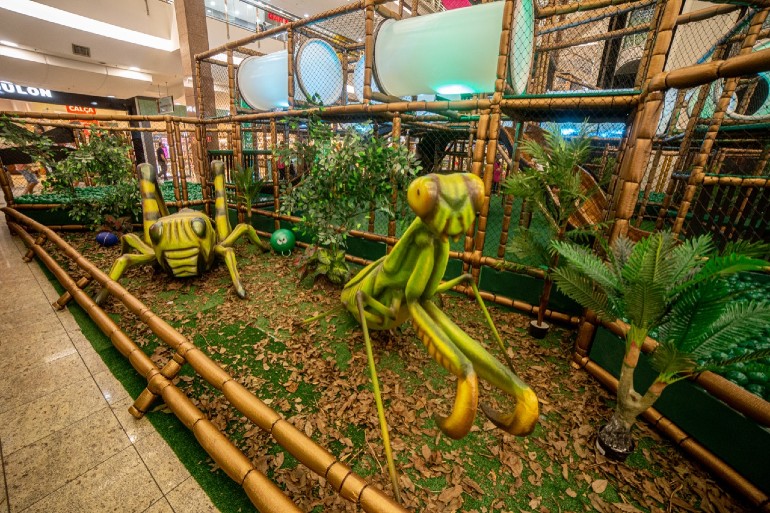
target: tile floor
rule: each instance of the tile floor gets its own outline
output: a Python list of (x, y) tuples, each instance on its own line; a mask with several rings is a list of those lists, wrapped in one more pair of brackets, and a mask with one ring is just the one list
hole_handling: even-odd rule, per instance
[(22, 257), (26, 251), (21, 241), (11, 235), (0, 213), (0, 468), (0, 513), (34, 512), (91, 513), (109, 512), (184, 513), (213, 512), (217, 510), (147, 419), (136, 420), (127, 411), (132, 401), (122, 386), (110, 373), (81, 331), (68, 311), (57, 312), (50, 305), (59, 297), (36, 263), (24, 264)]

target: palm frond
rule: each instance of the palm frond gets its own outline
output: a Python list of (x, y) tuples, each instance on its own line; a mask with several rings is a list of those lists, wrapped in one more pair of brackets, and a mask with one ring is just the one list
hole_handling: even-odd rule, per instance
[(710, 357), (714, 352), (728, 348), (737, 343), (756, 335), (758, 328), (764, 328), (770, 324), (770, 303), (742, 302), (727, 305), (721, 315), (711, 325), (709, 330), (702, 336), (692, 342), (691, 347), (691, 352), (696, 359)]
[(741, 272), (750, 271), (756, 271), (770, 265), (767, 261), (754, 258), (739, 254), (722, 255), (714, 256), (704, 263), (698, 271), (692, 278), (680, 284), (669, 291), (669, 297), (673, 297), (698, 284), (705, 281)]
[(552, 241), (552, 246), (559, 254), (569, 262), (569, 264), (594, 281), (608, 293), (614, 292), (619, 286), (617, 279), (610, 271), (604, 262), (594, 254), (583, 247), (570, 243), (559, 241)]
[(656, 325), (661, 319), (666, 311), (665, 292), (665, 287), (663, 284), (655, 283), (651, 280), (642, 280), (627, 284), (623, 295), (625, 300), (625, 315), (631, 324), (647, 330)]
[(703, 264), (703, 259), (715, 250), (710, 235), (703, 235), (685, 241), (674, 249), (672, 253), (672, 257), (674, 262), (672, 276), (672, 284), (679, 283), (680, 280), (684, 279), (695, 269)]
[(530, 230), (523, 227), (519, 227), (513, 233), (506, 249), (506, 253), (519, 263), (538, 268), (547, 267), (549, 262), (549, 248), (550, 238), (540, 230)]
[(633, 251), (635, 244), (628, 237), (623, 236), (616, 239), (611, 246), (609, 254), (610, 256), (611, 266), (616, 276), (620, 277), (622, 274), (622, 270), (627, 263)]
[(767, 259), (770, 254), (770, 243), (762, 241), (756, 241), (741, 240), (737, 241), (731, 241), (727, 243), (720, 253), (721, 254), (738, 253), (754, 258)]
[(679, 374), (692, 372), (696, 368), (696, 364), (691, 356), (678, 350), (674, 344), (664, 342), (659, 344), (652, 354), (650, 363), (655, 370), (660, 373), (663, 381), (670, 381)]
[(696, 370), (697, 372), (706, 371), (721, 371), (737, 363), (746, 363), (770, 357), (770, 348), (757, 350), (740, 356), (721, 360), (715, 360), (711, 359), (704, 361), (701, 365), (697, 365)]
[(671, 307), (659, 329), (659, 341), (664, 341), (674, 344), (681, 352), (688, 353), (693, 350), (692, 343), (704, 336), (711, 326), (720, 316), (726, 308), (725, 296), (730, 292), (724, 282), (712, 282), (690, 289), (687, 293), (680, 295)]
[(553, 273), (553, 278), (560, 291), (583, 306), (592, 310), (601, 317), (609, 321), (615, 320), (618, 316), (617, 312), (612, 310), (606, 293), (584, 274), (569, 266), (557, 268)]

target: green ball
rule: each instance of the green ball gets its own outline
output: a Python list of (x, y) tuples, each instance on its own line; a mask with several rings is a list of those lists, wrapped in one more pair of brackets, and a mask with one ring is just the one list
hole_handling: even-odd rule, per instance
[(291, 251), (295, 245), (295, 235), (291, 230), (285, 229), (279, 229), (272, 234), (270, 240), (271, 247), (277, 252), (282, 252)]

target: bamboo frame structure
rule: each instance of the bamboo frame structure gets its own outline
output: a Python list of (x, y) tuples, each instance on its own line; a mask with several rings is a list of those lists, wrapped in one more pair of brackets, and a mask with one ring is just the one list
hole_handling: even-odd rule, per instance
[[(643, 101), (639, 106), (628, 138), (629, 144), (625, 150), (620, 166), (619, 176), (621, 190), (616, 204), (615, 219), (610, 234), (610, 241), (628, 232), (629, 221), (633, 215), (638, 197), (639, 185), (647, 166), (655, 130), (662, 107), (663, 94), (659, 92), (647, 94)], [(647, 68), (647, 83), (663, 71), (673, 38), (673, 32), (682, 2), (681, 0), (666, 1), (660, 22), (656, 28), (656, 39), (654, 43)]]
[[(585, 0), (537, 9), (537, 19), (542, 21), (528, 93), (504, 97), (514, 0), (505, 0), (494, 93), (453, 101), (419, 101), (389, 97), (372, 91), (375, 24), (377, 17), (403, 18), (407, 0), (399, 0), (397, 13), (382, 7), (389, 0), (359, 0), (330, 11), (228, 43), (196, 56), (197, 117), (151, 116), (99, 116), (10, 113), (16, 117), (63, 125), (69, 120), (146, 121), (164, 125), (169, 138), (174, 183), (175, 207), (204, 204), (208, 212), (211, 202), (207, 135), (227, 134), (234, 161), (244, 157), (243, 134), (250, 130), (257, 146), (258, 132), (262, 137), (261, 150), (273, 150), (278, 144), (279, 123), (286, 117), (316, 115), (334, 122), (370, 119), (393, 123), (392, 144), (397, 144), (404, 133), (410, 146), (415, 129), (452, 130), (467, 126), (467, 155), (457, 167), (452, 157), (451, 172), (464, 168), (484, 179), (486, 196), (475, 227), (466, 234), (463, 251), (450, 253), (478, 283), (483, 267), (501, 269), (510, 225), (513, 197), (504, 198), (503, 227), (497, 247), (498, 259), (482, 255), (488, 235), (493, 164), (499, 153), (498, 133), (505, 117), (522, 124), (566, 116), (574, 117), (596, 111), (624, 119), (630, 114), (619, 151), (620, 170), (614, 177), (612, 238), (629, 232), (632, 218), (640, 224), (652, 190), (663, 189), (672, 171), (681, 172), (696, 134), (704, 127), (700, 117), (708, 96), (708, 86), (702, 87), (680, 145), (658, 136), (655, 132), (662, 108), (663, 93), (670, 88), (678, 89), (675, 112), (688, 108), (683, 89), (727, 77), (736, 82), (741, 76), (770, 68), (770, 51), (752, 52), (726, 58), (728, 46), (734, 40), (750, 51), (750, 40), (743, 34), (730, 35), (713, 55), (711, 62), (675, 69), (666, 68), (666, 58), (671, 52), (675, 28), (737, 11), (739, 5), (717, 5), (680, 15), (681, 0)], [(354, 12), (363, 13), (364, 43), (333, 43), (343, 58), (343, 84), (348, 84), (348, 52), (363, 53), (366, 62), (362, 103), (350, 104), (344, 93), (341, 105), (305, 108), (294, 97), (294, 46), (313, 30), (312, 24)], [(578, 44), (597, 42), (639, 33), (650, 28), (652, 36), (646, 39), (634, 92), (624, 94), (582, 93), (547, 93), (551, 53)], [(252, 55), (246, 45), (283, 33), (287, 36), (289, 66), (288, 81), (290, 109), (278, 112), (241, 112), (236, 103), (234, 52)], [(229, 88), (229, 116), (210, 120), (205, 119), (200, 67), (213, 55), (227, 54), (227, 81)], [(562, 37), (565, 30), (656, 4), (650, 26), (627, 27), (569, 41)], [(576, 354), (585, 359), (599, 321), (588, 311), (584, 319), (547, 309), (545, 317), (578, 328)], [(250, 211), (272, 220), (276, 230), (283, 221), (296, 222), (298, 218), (280, 214), (280, 180), (274, 155), (265, 159), (271, 164), (272, 212), (255, 207)], [(724, 184), (752, 191), (768, 188), (767, 177), (706, 176), (703, 166), (696, 185)], [(203, 184), (203, 200), (189, 201), (184, 156), (190, 153), (182, 134), (193, 134), (192, 156)], [(179, 342), (173, 364), (156, 372), (167, 381), (183, 363), (202, 365), (195, 349)], [(387, 235), (372, 234), (372, 216), (368, 232), (354, 230), (350, 236), (385, 244), (388, 252), (397, 241), (395, 220), (388, 223)], [(482, 298), (531, 315), (537, 314), (537, 307), (523, 301), (482, 291)], [(707, 386), (729, 391), (730, 386), (705, 373), (697, 378)], [(555, 74), (589, 89), (595, 86), (556, 67)], [(6, 176), (0, 176), (0, 187), (13, 206), (12, 190)], [(671, 169), (675, 160), (666, 153), (676, 144), (682, 152), (675, 170)], [(543, 272), (537, 269), (520, 268), (516, 271), (542, 280)], [(152, 128), (110, 127), (115, 131), (163, 132)], [(509, 161), (510, 173), (519, 167), (518, 144)], [(636, 212), (639, 187), (647, 180), (641, 211)], [(17, 205), (18, 210), (46, 210), (51, 205)], [(153, 383), (146, 401), (165, 394)], [(747, 192), (736, 206), (738, 220), (749, 197)], [(369, 260), (347, 254), (348, 260), (365, 266)], [(678, 119), (672, 115), (666, 134), (673, 132)], [(241, 127), (241, 122), (259, 124), (260, 130)], [(80, 289), (91, 276), (88, 272), (75, 285)], [(418, 15), (419, 1), (412, 0), (412, 16)], [(716, 136), (712, 118), (706, 137)], [(681, 178), (671, 177), (670, 186), (682, 185)], [(471, 287), (456, 287), (459, 292), (472, 295)], [(221, 388), (232, 394), (234, 386), (224, 383)], [(753, 27), (758, 37), (767, 32), (757, 29), (755, 16)], [(207, 371), (215, 383), (222, 375)], [(606, 147), (601, 160), (606, 163), (610, 146)], [(674, 196), (666, 195), (666, 212)], [(701, 155), (707, 155), (706, 146), (701, 146)], [(765, 166), (770, 152), (764, 151)], [(716, 112), (726, 109), (720, 102)], [(731, 98), (724, 89), (722, 98)], [(69, 300), (62, 295), (62, 306)], [(73, 224), (62, 229), (79, 228)]]
[[(738, 82), (737, 77), (731, 77), (725, 81), (722, 94), (716, 105), (706, 136), (695, 159), (684, 195), (679, 207), (672, 231), (676, 234), (682, 233), (684, 221), (698, 187), (705, 177), (705, 167), (720, 128), (723, 119)], [(757, 12), (753, 17), (738, 57), (751, 55), (759, 33), (768, 15), (768, 8)], [(770, 60), (770, 50), (768, 50), (768, 56)]]

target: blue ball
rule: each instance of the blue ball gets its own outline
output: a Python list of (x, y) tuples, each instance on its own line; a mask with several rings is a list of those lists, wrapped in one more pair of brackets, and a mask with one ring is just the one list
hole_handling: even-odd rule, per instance
[(101, 245), (107, 247), (115, 245), (119, 242), (119, 238), (114, 233), (107, 231), (101, 231), (96, 236), (96, 241)]

